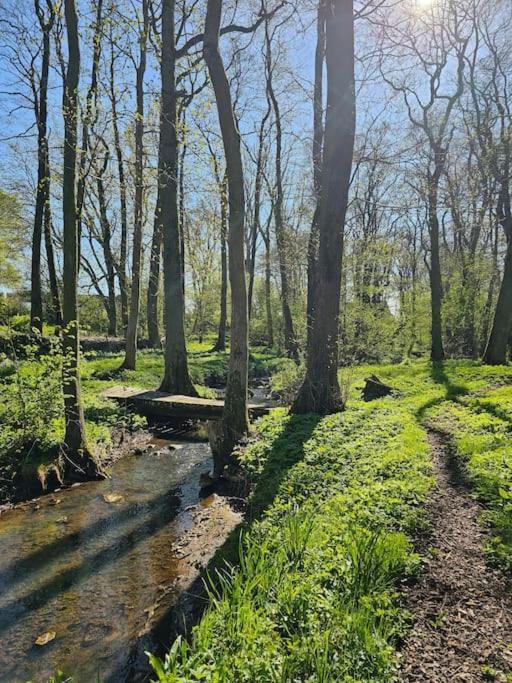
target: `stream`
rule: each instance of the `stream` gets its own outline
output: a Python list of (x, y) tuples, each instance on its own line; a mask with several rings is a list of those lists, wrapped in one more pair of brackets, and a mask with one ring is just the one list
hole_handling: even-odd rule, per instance
[[(0, 515), (0, 680), (4, 683), (33, 681), (42, 682), (59, 670), (73, 677), (74, 683), (133, 681), (143, 680), (148, 668), (144, 650), (155, 650), (156, 644), (151, 622), (156, 606), (169, 608), (177, 600), (180, 565), (175, 543), (193, 530), (196, 520), (192, 510), (208, 507), (209, 501), (200, 497), (200, 476), (212, 469), (209, 446), (205, 443), (157, 439), (152, 452), (124, 457), (113, 465), (111, 479), (85, 483), (44, 496)], [(51, 639), (45, 645), (36, 645), (38, 637)]]

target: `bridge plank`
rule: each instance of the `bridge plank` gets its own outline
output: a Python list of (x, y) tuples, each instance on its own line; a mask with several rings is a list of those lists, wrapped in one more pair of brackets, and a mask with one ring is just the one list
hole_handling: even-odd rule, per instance
[[(193, 397), (182, 395), (174, 395), (159, 391), (145, 390), (124, 386), (117, 386), (108, 389), (103, 392), (104, 397), (123, 403), (129, 408), (142, 415), (149, 417), (166, 417), (173, 418), (217, 420), (221, 418), (224, 405), (224, 400)], [(268, 413), (272, 406), (263, 404), (249, 403), (248, 408), (252, 417), (258, 417)]]

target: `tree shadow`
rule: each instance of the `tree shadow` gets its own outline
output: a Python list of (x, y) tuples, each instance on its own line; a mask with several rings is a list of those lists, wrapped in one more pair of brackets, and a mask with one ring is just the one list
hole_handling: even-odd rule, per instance
[[(149, 518), (124, 534), (113, 543), (91, 555), (84, 556), (79, 563), (61, 571), (35, 588), (26, 592), (2, 605), (0, 620), (0, 634), (13, 625), (13, 618), (17, 620), (25, 618), (30, 612), (37, 610), (62, 593), (85, 581), (92, 575), (118, 560), (140, 543), (155, 534), (175, 518), (182, 507), (178, 487), (174, 487), (165, 494), (156, 498), (152, 507), (154, 511)], [(84, 538), (84, 529), (45, 546), (26, 558), (19, 560), (8, 568), (9, 572), (16, 571), (22, 579), (21, 571), (33, 568), (32, 562), (40, 567), (57, 558), (57, 554), (76, 549), (76, 545), (83, 545)], [(113, 522), (119, 525), (122, 520), (136, 515), (135, 505), (129, 508), (93, 524), (85, 530), (87, 538), (107, 527), (111, 530)], [(26, 611), (20, 616), (18, 611), (21, 604)]]
[(417, 420), (421, 423), (423, 422), (426, 412), (433, 407), (447, 401), (457, 402), (458, 398), (469, 393), (468, 389), (465, 385), (454, 383), (449, 377), (446, 371), (444, 362), (433, 362), (431, 366), (430, 376), (435, 383), (444, 387), (445, 394), (431, 399), (422, 405), (415, 413)]
[(6, 586), (10, 589), (25, 579), (28, 573), (32, 573), (41, 569), (46, 565), (62, 558), (65, 553), (72, 552), (80, 545), (85, 545), (91, 540), (100, 536), (104, 532), (122, 524), (126, 521), (150, 510), (160, 510), (166, 507), (170, 499), (175, 500), (180, 487), (178, 483), (163, 494), (142, 503), (135, 503), (119, 509), (109, 515), (100, 518), (85, 527), (67, 534), (44, 545), (28, 555), (18, 558), (0, 571), (0, 585)]
[(290, 469), (304, 458), (305, 451), (304, 447), (323, 417), (318, 415), (294, 415), (289, 417), (286, 426), (273, 443), (262, 470), (258, 476), (242, 523), (233, 530), (202, 572), (177, 598), (153, 626), (151, 638), (144, 636), (135, 643), (124, 666), (111, 674), (104, 683), (116, 683), (122, 680), (143, 680), (149, 669), (145, 652), (149, 649), (155, 654), (162, 657), (176, 637), (180, 635), (188, 637), (193, 627), (201, 618), (209, 603), (204, 577), (209, 576), (209, 582), (215, 584), (218, 569), (228, 563), (234, 566), (238, 565), (241, 535), (247, 533), (255, 522), (261, 518), (277, 497), (282, 483)]
[(488, 400), (476, 398), (472, 404), (472, 408), (478, 412), (484, 412), (504, 422), (512, 429), (512, 414)]

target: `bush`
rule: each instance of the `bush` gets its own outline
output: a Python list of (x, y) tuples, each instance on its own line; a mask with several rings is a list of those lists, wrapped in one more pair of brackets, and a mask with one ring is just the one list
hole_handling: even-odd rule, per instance
[(0, 376), (0, 464), (4, 479), (13, 479), (17, 473), (27, 467), (27, 463), (32, 462), (36, 468), (42, 465), (41, 476), (44, 477), (44, 463), (49, 464), (55, 459), (63, 436), (63, 426), (62, 422), (63, 400), (61, 381), (62, 358), (59, 343), (54, 339), (48, 354), (40, 355), (37, 346), (25, 346), (23, 350), (24, 359), (22, 363), (15, 354), (12, 361), (4, 360), (2, 366), (4, 370)]

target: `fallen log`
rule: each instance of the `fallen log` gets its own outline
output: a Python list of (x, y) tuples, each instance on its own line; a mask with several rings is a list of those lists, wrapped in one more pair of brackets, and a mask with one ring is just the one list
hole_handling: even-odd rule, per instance
[(365, 385), (362, 391), (362, 396), (365, 401), (369, 401), (384, 397), (392, 394), (394, 392), (394, 388), (384, 383), (375, 375), (372, 375), (365, 379)]

